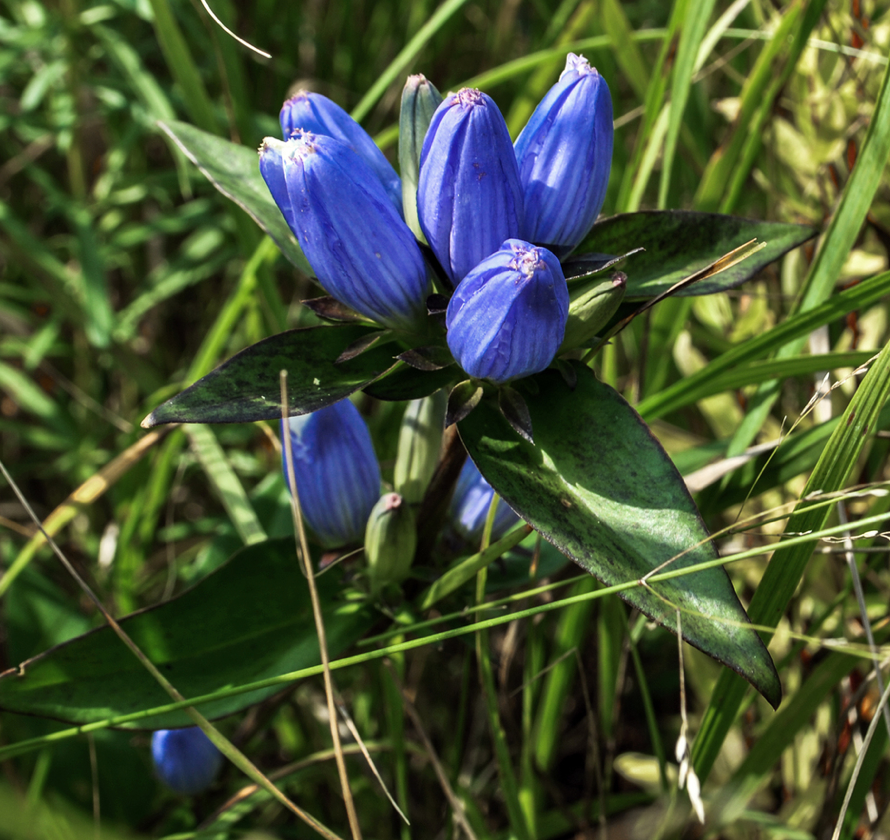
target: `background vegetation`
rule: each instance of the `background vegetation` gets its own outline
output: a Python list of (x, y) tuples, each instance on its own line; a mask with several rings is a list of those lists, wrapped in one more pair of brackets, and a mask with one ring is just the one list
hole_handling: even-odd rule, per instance
[[(0, 27), (0, 457), (75, 566), (116, 615), (159, 602), (205, 576), (260, 527), (271, 536), (290, 528), (272, 425), (177, 430), (147, 438), (137, 425), (149, 410), (240, 348), (305, 319), (298, 304), (308, 287), (241, 210), (221, 196), (157, 129), (156, 120), (181, 119), (250, 147), (276, 133), (279, 104), (298, 85), (321, 91), (354, 113), (390, 154), (403, 76), (421, 71), (443, 91), (472, 83), (496, 99), (515, 135), (560, 71), (567, 51), (584, 52), (611, 85), (617, 131), (606, 213), (678, 207), (818, 225), (827, 233), (731, 295), (664, 301), (597, 358), (597, 373), (639, 407), (690, 482), (710, 527), (716, 531), (761, 513), (774, 515), (723, 537), (722, 553), (773, 546), (779, 534), (850, 522), (850, 532), (778, 554), (794, 597), (751, 616), (778, 629), (771, 642), (787, 698), (776, 714), (749, 690), (739, 714), (721, 666), (686, 648), (686, 704), (711, 837), (827, 837), (835, 827), (845, 792), (853, 794), (842, 836), (887, 836), (887, 727), (879, 726), (855, 787), (850, 776), (879, 696), (864, 629), (887, 636), (888, 572), (880, 518), (888, 508), (886, 412), (852, 450), (834, 433), (864, 374), (857, 368), (887, 343), (890, 105), (884, 84), (890, 40), (890, 6), (862, 0), (655, 2), (450, 0), (441, 9), (423, 0), (213, 4), (214, 11), (241, 36), (274, 56), (266, 61), (228, 39), (198, 4), (177, 0), (2, 0)], [(340, 671), (336, 681), (352, 717), (412, 824), (403, 827), (360, 757), (347, 761), (365, 836), (436, 837), (462, 833), (420, 733), (425, 732), (476, 837), (579, 837), (598, 830), (647, 837), (700, 833), (686, 793), (678, 793), (672, 752), (682, 721), (676, 638), (644, 623), (613, 597), (587, 601), (493, 630), (490, 641), (498, 714), (515, 786), (504, 785), (505, 756), (495, 756), (472, 643), (457, 639)], [(167, 793), (152, 775), (145, 733), (106, 730), (50, 742), (59, 724), (2, 712), (0, 750), (29, 739), (28, 751), (1, 753), (0, 836), (149, 836), (240, 836), (305, 837), (312, 832), (263, 795), (218, 812), (246, 780), (231, 766), (208, 793), (189, 801)], [(6, 484), (0, 492), (1, 671), (102, 622), (40, 540)], [(330, 748), (321, 681), (305, 680), (220, 726), (267, 773), (289, 767), (281, 788), (343, 837), (349, 832)], [(399, 407), (366, 402), (385, 477), (391, 475)], [(855, 484), (869, 489), (787, 523), (791, 507), (806, 491), (840, 491)], [(728, 566), (746, 605), (765, 572), (766, 553)], [(571, 582), (555, 595), (518, 595), (521, 606), (588, 591), (596, 584), (569, 566), (556, 575)], [(795, 334), (780, 331), (803, 312), (821, 312)], [(459, 610), (473, 595), (462, 589), (449, 606)]]

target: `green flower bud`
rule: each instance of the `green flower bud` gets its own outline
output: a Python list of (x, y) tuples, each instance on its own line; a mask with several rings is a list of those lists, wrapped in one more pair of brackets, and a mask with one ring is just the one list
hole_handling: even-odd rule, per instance
[(388, 584), (400, 582), (407, 576), (413, 560), (417, 542), (416, 526), (412, 510), (398, 493), (387, 493), (380, 498), (372, 510), (366, 527), (365, 540), (365, 552), (368, 563), (368, 572), (371, 594), (375, 595)]
[(417, 504), (421, 502), (438, 463), (441, 449), (447, 400), (447, 393), (442, 389), (426, 398), (410, 401), (405, 412), (400, 429), (397, 454), (394, 471), (394, 488), (408, 504)]
[(587, 283), (580, 284), (576, 287), (570, 286), (570, 298), (569, 313), (563, 341), (559, 351), (561, 353), (574, 348), (584, 346), (604, 328), (617, 310), (625, 295), (627, 279), (623, 273), (617, 272), (611, 277), (603, 279), (597, 276)]
[(411, 230), (421, 242), (427, 243), (418, 221), (416, 196), (419, 173), (419, 164), (423, 142), (434, 113), (442, 101), (442, 97), (434, 85), (421, 74), (409, 76), (402, 93), (399, 132), (399, 164), (401, 172), (402, 201), (405, 220)]

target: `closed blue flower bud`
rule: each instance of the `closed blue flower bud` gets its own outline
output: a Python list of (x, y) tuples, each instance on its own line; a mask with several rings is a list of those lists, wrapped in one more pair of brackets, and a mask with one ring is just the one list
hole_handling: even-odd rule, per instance
[(492, 99), (478, 90), (464, 89), (449, 95), (436, 110), (423, 144), (417, 198), (418, 211), (421, 228), (433, 252), (455, 286), (482, 260), (496, 251), (506, 239), (519, 236), (523, 225), (523, 199), (518, 167), (509, 134), (503, 117)]
[(321, 94), (303, 90), (296, 93), (285, 102), (280, 112), (280, 121), (284, 140), (288, 140), (297, 130), (333, 137), (346, 143), (369, 165), (376, 174), (399, 213), (402, 213), (402, 196), (400, 179), (395, 170), (367, 132), (341, 107)]
[(155, 769), (159, 777), (169, 788), (178, 793), (188, 795), (199, 793), (212, 783), (221, 767), (223, 756), (199, 727), (157, 731), (152, 734), (151, 749)]
[(569, 296), (566, 281), (559, 262), (547, 249), (520, 240), (510, 239), (501, 248), (474, 268), (462, 281), (449, 302), (446, 313), (447, 343), (458, 364), (472, 377), (489, 379), (499, 384), (544, 370), (552, 361), (563, 339), (568, 316)]
[[(478, 543), (483, 533), (494, 491), (473, 462), (468, 459), (461, 470), (449, 509), (449, 520), (456, 531), (471, 543)], [(499, 500), (491, 532), (491, 540), (495, 541), (505, 534), (521, 519), (503, 500)]]
[[(367, 425), (354, 405), (347, 399), (309, 414), (289, 418), (287, 435), (282, 424), (283, 446), (290, 446), (293, 454), (294, 470), (303, 517), (314, 533), (320, 545), (325, 548), (337, 548), (362, 541), (368, 516), (380, 496), (380, 473)], [(286, 481), (288, 467), (283, 459)]]
[(544, 97), (516, 141), (515, 151), (519, 166), (526, 211), (523, 237), (530, 241), (545, 245), (562, 258), (580, 243), (595, 221), (603, 205), (611, 165), (613, 141), (613, 120), (611, 96), (606, 82), (584, 57), (568, 54), (565, 68), (558, 81)]
[(426, 265), (416, 240), (388, 198), (379, 180), (362, 158), (339, 139), (298, 131), (287, 143), (267, 137), (260, 150), (260, 171), (323, 288), (332, 296), (362, 314), (391, 328), (413, 330), (421, 328), (426, 318), (426, 299), (430, 291)]

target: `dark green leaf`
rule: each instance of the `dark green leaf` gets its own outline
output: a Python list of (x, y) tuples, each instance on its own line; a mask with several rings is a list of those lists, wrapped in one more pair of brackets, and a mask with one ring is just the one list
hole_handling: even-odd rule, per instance
[[(541, 390), (535, 397), (525, 394), (534, 429), (535, 447), (520, 439), (491, 401), (484, 400), (459, 426), (461, 437), (480, 471), (510, 506), (564, 553), (609, 586), (639, 579), (666, 563), (672, 571), (716, 558), (717, 554), (680, 475), (638, 414), (611, 388), (598, 382), (589, 368), (575, 362), (579, 382), (572, 392), (557, 371), (546, 371), (533, 378)], [(687, 641), (742, 674), (775, 706), (782, 694), (774, 665), (756, 631), (745, 627), (748, 619), (723, 568), (715, 568), (652, 584), (655, 594), (640, 586), (623, 591), (624, 599), (671, 630), (676, 630), (675, 605), (681, 608), (683, 636)]]
[(471, 380), (466, 380), (457, 384), (449, 394), (445, 418), (445, 424), (446, 428), (466, 418), (478, 405), (482, 398), (484, 392), (482, 386)]
[(279, 376), (282, 369), (288, 372), (289, 415), (305, 414), (334, 403), (367, 385), (393, 366), (395, 349), (387, 346), (372, 348), (352, 359), (339, 363), (334, 361), (351, 345), (374, 332), (374, 328), (351, 324), (323, 326), (287, 331), (259, 342), (245, 349), (178, 395), (165, 402), (142, 422), (145, 428), (173, 422), (230, 423), (275, 419), (281, 417)]
[(433, 345), (414, 348), (399, 354), (398, 358), (417, 370), (428, 372), (439, 370), (455, 364), (453, 357), (447, 348)]
[(532, 423), (527, 405), (522, 395), (515, 389), (505, 385), (498, 390), (498, 403), (499, 409), (512, 428), (525, 440), (530, 443), (534, 444)]
[(607, 254), (589, 253), (574, 255), (562, 264), (563, 271), (568, 283), (578, 282), (584, 279), (590, 278), (643, 250), (641, 247), (619, 256), (615, 256)]
[(296, 239), (274, 201), (260, 173), (256, 149), (241, 146), (188, 124), (176, 121), (161, 121), (158, 125), (221, 193), (241, 207), (275, 242), (283, 254), (293, 265), (312, 277), (314, 273), (305, 258)]
[(390, 372), (381, 377), (365, 388), (364, 392), (377, 399), (388, 401), (400, 401), (418, 399), (431, 395), (441, 388), (453, 385), (464, 373), (455, 366), (444, 368), (434, 371), (422, 371), (401, 362)]
[(646, 251), (634, 255), (623, 266), (628, 278), (626, 300), (645, 300), (664, 292), (679, 280), (701, 269), (734, 249), (755, 238), (768, 244), (765, 248), (727, 270), (678, 292), (680, 296), (705, 295), (735, 287), (749, 279), (788, 251), (814, 237), (818, 232), (815, 228), (790, 224), (755, 221), (718, 214), (672, 210), (641, 212), (617, 215), (596, 224), (578, 250), (620, 254), (641, 246)]
[[(133, 640), (185, 697), (196, 697), (226, 687), (256, 681), (319, 664), (320, 658), (307, 584), (299, 570), (292, 539), (277, 539), (248, 547), (235, 554), (226, 565), (177, 598), (120, 620)], [(0, 675), (0, 709), (42, 716), (81, 724), (169, 703), (169, 697), (110, 629), (105, 626), (47, 651)], [(338, 600), (342, 585), (337, 572), (330, 572), (317, 579), (330, 654), (337, 656), (362, 636), (375, 620), (375, 615), (360, 603)], [(232, 714), (281, 690), (279, 685), (203, 704), (200, 710), (211, 719)], [(131, 728), (151, 729), (188, 725), (192, 722), (183, 711), (143, 719)]]

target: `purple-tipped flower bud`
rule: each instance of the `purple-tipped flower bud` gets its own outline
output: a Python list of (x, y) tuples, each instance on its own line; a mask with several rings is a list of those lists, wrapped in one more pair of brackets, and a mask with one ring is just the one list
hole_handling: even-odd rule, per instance
[(414, 558), (417, 542), (416, 524), (411, 508), (398, 493), (385, 493), (377, 502), (369, 517), (365, 534), (365, 553), (368, 563), (368, 576), (372, 595), (377, 593), (390, 583), (398, 583), (407, 577)]
[(499, 384), (544, 370), (551, 362), (563, 340), (568, 314), (569, 298), (567, 284), (559, 262), (549, 251), (520, 240), (510, 239), (501, 248), (474, 268), (463, 280), (450, 300), (446, 313), (447, 343), (458, 364), (472, 377), (489, 379)]
[(155, 731), (152, 736), (151, 749), (155, 769), (159, 777), (169, 788), (178, 793), (188, 795), (199, 793), (212, 783), (220, 769), (223, 757), (216, 747), (198, 726), (183, 729)]
[(280, 121), (284, 140), (288, 140), (298, 130), (333, 137), (346, 143), (368, 164), (378, 177), (398, 212), (402, 213), (402, 196), (399, 176), (370, 136), (344, 109), (323, 95), (313, 92), (301, 90), (285, 101), (280, 112)]
[[(310, 414), (288, 418), (288, 434), (282, 425), (282, 446), (290, 446), (293, 454), (294, 470), (303, 517), (314, 533), (319, 544), (325, 548), (337, 548), (361, 541), (368, 517), (380, 494), (380, 473), (367, 425), (354, 405), (346, 399)], [(287, 464), (285, 456), (283, 464), (287, 482)]]
[(505, 240), (519, 235), (523, 225), (523, 200), (518, 168), (506, 124), (494, 101), (479, 90), (464, 89), (449, 95), (436, 110), (423, 144), (417, 198), (420, 225), (433, 252), (456, 286), (478, 263), (498, 249)]
[(603, 205), (611, 165), (613, 141), (613, 120), (611, 96), (606, 82), (584, 57), (569, 54), (564, 72), (537, 107), (515, 144), (526, 208), (524, 239), (548, 246), (562, 259), (580, 243), (595, 221)]
[[(449, 519), (455, 530), (469, 542), (478, 543), (483, 533), (494, 491), (473, 462), (468, 459), (465, 463), (459, 476), (449, 510)], [(521, 519), (503, 500), (499, 500), (491, 532), (491, 540), (495, 541), (505, 534)]]
[(324, 135), (298, 132), (287, 143), (267, 137), (260, 150), (260, 171), (323, 288), (333, 297), (371, 319), (397, 329), (416, 329), (426, 320), (426, 299), (430, 290), (426, 267), (416, 240), (387, 197), (382, 185), (366, 163), (343, 142)]

